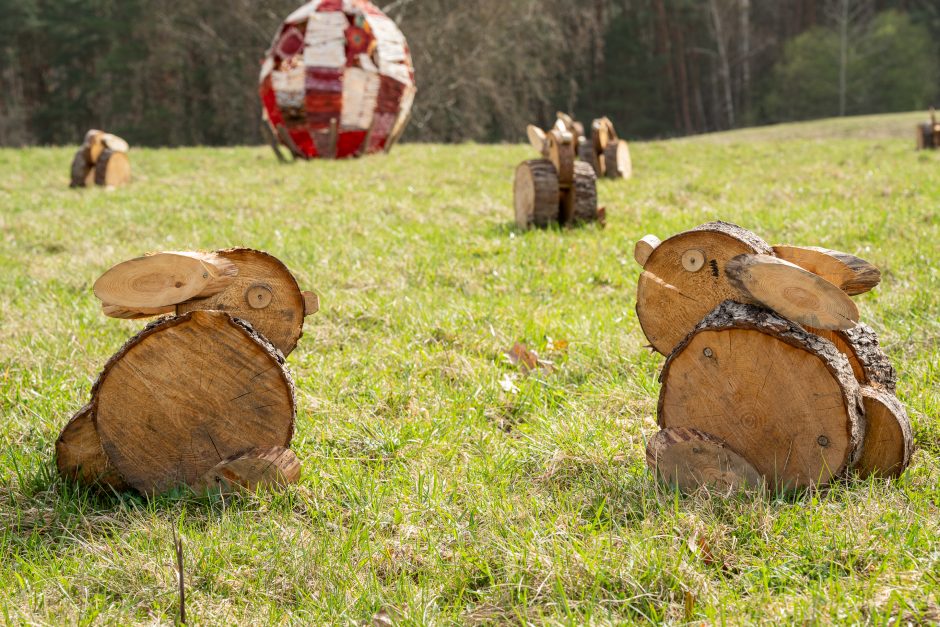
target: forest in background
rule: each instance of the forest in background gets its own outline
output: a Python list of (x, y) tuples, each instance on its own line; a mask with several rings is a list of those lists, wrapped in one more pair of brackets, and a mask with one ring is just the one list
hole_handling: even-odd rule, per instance
[[(668, 137), (810, 118), (921, 109), (940, 101), (940, 2), (933, 0), (527, 0), (390, 0), (375, 2), (399, 23), (412, 48), (419, 91), (406, 141), (521, 141), (527, 122), (550, 123), (557, 109), (572, 111), (582, 119), (608, 114), (626, 138)], [(0, 0), (0, 146), (77, 143), (88, 128), (101, 127), (126, 137), (132, 144), (157, 146), (254, 144), (260, 141), (260, 106), (255, 88), (261, 59), (280, 21), (299, 4), (298, 0), (190, 0)]]

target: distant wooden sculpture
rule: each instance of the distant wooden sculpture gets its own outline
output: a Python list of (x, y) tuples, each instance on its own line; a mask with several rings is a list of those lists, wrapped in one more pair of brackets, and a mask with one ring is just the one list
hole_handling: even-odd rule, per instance
[(514, 182), (514, 203), (516, 222), (520, 228), (545, 227), (553, 223), (569, 226), (581, 223), (596, 221), (603, 223), (605, 215), (604, 210), (597, 207), (596, 177), (590, 166), (576, 159), (576, 137), (568, 128), (561, 116), (551, 130), (544, 131), (532, 125), (528, 126), (527, 133), (530, 143), (543, 158), (525, 161), (517, 167)]
[(281, 147), (294, 159), (339, 159), (390, 151), (401, 136), (409, 122), (416, 92), (414, 69), (408, 44), (397, 24), (372, 3), (365, 0), (313, 0), (303, 4), (287, 17), (278, 29), (263, 62), (259, 82), (259, 91), (262, 107), (262, 126), (279, 160), (287, 161)]
[(91, 401), (68, 422), (56, 444), (57, 465), (61, 476), (85, 485), (103, 485), (116, 490), (132, 488), (144, 494), (159, 494), (180, 485), (200, 491), (250, 489), (296, 482), (300, 466), (287, 448), (293, 435), (295, 408), (294, 388), (284, 360), (302, 334), (303, 317), (318, 310), (318, 300), (313, 292), (301, 292), (290, 272), (275, 257), (249, 249), (230, 249), (212, 253), (178, 252), (156, 253), (116, 265), (98, 279), (93, 288), (107, 315), (128, 319), (168, 314), (147, 326), (110, 359), (92, 389)]
[(93, 185), (108, 187), (116, 187), (128, 184), (131, 179), (131, 170), (128, 155), (129, 147), (126, 141), (114, 135), (97, 130), (89, 130), (82, 144), (72, 161), (70, 187), (89, 187)]
[(928, 149), (936, 149), (940, 148), (940, 122), (937, 117), (935, 110), (931, 107), (929, 121), (918, 125), (916, 129), (916, 145), (919, 150)]
[(661, 479), (684, 490), (705, 486), (732, 488), (763, 485), (782, 490), (826, 484), (849, 473), (896, 477), (908, 466), (913, 446), (910, 424), (902, 405), (894, 395), (896, 376), (872, 329), (858, 322), (858, 311), (849, 296), (871, 290), (881, 279), (876, 267), (852, 255), (826, 249), (768, 245), (758, 236), (735, 225), (716, 221), (661, 241), (650, 234), (636, 243), (634, 257), (643, 268), (638, 284), (637, 315), (652, 348), (669, 357), (662, 370), (658, 417), (663, 433), (650, 441), (647, 456), (651, 467)]

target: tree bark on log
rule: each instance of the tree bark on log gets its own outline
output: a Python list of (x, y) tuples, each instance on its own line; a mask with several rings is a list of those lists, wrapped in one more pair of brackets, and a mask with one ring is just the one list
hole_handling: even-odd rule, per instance
[(179, 485), (192, 485), (221, 460), (255, 447), (288, 446), (293, 433), (295, 408), (293, 384), (279, 351), (246, 323), (219, 311), (198, 311), (153, 323), (129, 341), (109, 360), (93, 388), (97, 430), (105, 453), (130, 486), (144, 494), (159, 493)]
[(636, 310), (641, 326), (652, 347), (663, 355), (669, 355), (675, 346), (687, 336), (705, 316), (724, 300), (741, 300), (740, 291), (731, 285), (725, 273), (725, 265), (739, 254), (770, 254), (771, 247), (756, 235), (738, 226), (722, 222), (712, 222), (669, 238), (654, 249), (646, 261), (638, 286)]
[(735, 492), (745, 488), (759, 488), (764, 486), (763, 478), (756, 470), (752, 464), (729, 448), (725, 442), (714, 436), (694, 429), (680, 428), (668, 428), (657, 432), (648, 444), (646, 452), (647, 463), (654, 474), (666, 484), (677, 487), (682, 493), (689, 493), (703, 487), (716, 489), (726, 492)]
[(559, 220), (559, 188), (557, 171), (552, 163), (545, 159), (525, 161), (517, 167), (514, 182), (514, 206), (517, 225), (524, 230), (533, 226), (544, 227)]
[(858, 458), (865, 430), (864, 413), (859, 386), (846, 359), (834, 346), (768, 310), (727, 300), (706, 317), (668, 358), (659, 379), (662, 384), (658, 407), (659, 425), (664, 428), (682, 427), (700, 430), (722, 439), (730, 448), (749, 461), (771, 485), (786, 489), (826, 484), (853, 466)]
[(848, 359), (854, 375), (860, 384), (879, 387), (895, 394), (897, 377), (896, 372), (890, 360), (881, 349), (877, 335), (869, 326), (859, 323), (855, 328), (843, 331), (819, 329), (806, 326), (806, 330), (832, 342)]
[(596, 175), (590, 165), (582, 161), (577, 161), (574, 165), (574, 178), (572, 186), (562, 192), (561, 212), (560, 221), (566, 226), (580, 223), (598, 221), (598, 216), (596, 182)]

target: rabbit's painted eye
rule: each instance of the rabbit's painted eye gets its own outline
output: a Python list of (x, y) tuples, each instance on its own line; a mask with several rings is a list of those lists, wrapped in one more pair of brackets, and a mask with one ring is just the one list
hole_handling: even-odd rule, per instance
[(684, 269), (690, 272), (697, 272), (705, 265), (705, 255), (701, 250), (695, 249), (691, 249), (683, 253), (681, 261)]
[(262, 309), (266, 307), (272, 302), (273, 295), (271, 290), (267, 285), (257, 284), (250, 286), (244, 295), (249, 305), (255, 309)]

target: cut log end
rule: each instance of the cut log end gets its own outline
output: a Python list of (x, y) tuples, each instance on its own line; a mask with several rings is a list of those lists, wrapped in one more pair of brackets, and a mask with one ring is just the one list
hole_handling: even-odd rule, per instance
[(762, 305), (790, 320), (817, 328), (846, 330), (854, 327), (859, 319), (858, 309), (846, 293), (820, 276), (782, 259), (768, 255), (752, 255), (746, 254), (735, 257), (724, 267), (729, 280), (750, 302)]
[(606, 178), (621, 179), (631, 178), (633, 173), (631, 157), (629, 147), (626, 141), (622, 140), (618, 140), (615, 142), (609, 143), (604, 153), (605, 171)]
[(120, 474), (112, 464), (102, 448), (100, 439), (94, 425), (94, 405), (90, 403), (76, 413), (69, 421), (56, 441), (55, 447), (57, 471), (65, 479), (85, 486), (102, 485), (121, 492), (128, 488)]
[(735, 492), (743, 489), (764, 487), (763, 479), (752, 464), (729, 448), (721, 439), (695, 429), (681, 428), (668, 428), (660, 431), (649, 441), (646, 452), (647, 462), (650, 468), (659, 479), (668, 485), (676, 487), (683, 493), (689, 493), (704, 487), (727, 492)]
[(144, 494), (156, 494), (180, 485), (192, 485), (220, 461), (254, 447), (288, 446), (294, 427), (294, 388), (279, 351), (246, 324), (221, 311), (200, 311), (150, 324), (110, 359), (92, 390), (96, 398), (96, 428), (106, 455), (131, 487)]
[(634, 259), (642, 268), (646, 263), (652, 253), (662, 242), (655, 235), (649, 234), (637, 241), (634, 247)]
[(770, 485), (785, 489), (827, 484), (853, 465), (858, 457), (864, 422), (859, 387), (845, 358), (833, 346), (770, 311), (748, 305), (727, 301), (706, 317), (695, 331), (678, 346), (664, 365), (659, 406), (660, 426), (698, 429), (722, 439), (728, 446), (752, 463)]
[(559, 188), (557, 171), (550, 161), (543, 159), (525, 161), (517, 167), (514, 182), (514, 206), (517, 225), (524, 230), (532, 226), (545, 227), (559, 220)]
[(290, 449), (282, 447), (270, 447), (266, 448), (254, 448), (246, 452), (234, 455), (216, 465), (197, 480), (191, 487), (196, 493), (214, 493), (252, 492), (262, 489), (278, 489), (297, 482), (300, 477), (301, 466), (296, 456)]
[(894, 478), (900, 476), (909, 464), (913, 448), (913, 439), (911, 425), (903, 406), (894, 395), (883, 389), (865, 386), (861, 390), (865, 409), (866, 431), (861, 453), (855, 469), (860, 477), (865, 478), (873, 475), (885, 478)]
[(105, 149), (95, 164), (95, 185), (113, 188), (129, 184), (131, 181), (131, 170), (129, 158), (126, 153)]
[(546, 148), (546, 135), (543, 130), (534, 125), (527, 125), (527, 137), (531, 146), (541, 155), (545, 156)]

